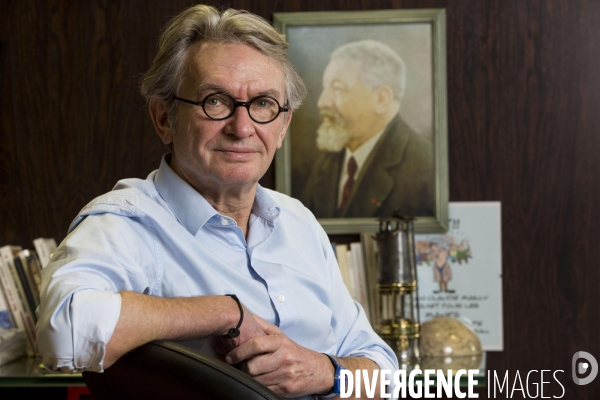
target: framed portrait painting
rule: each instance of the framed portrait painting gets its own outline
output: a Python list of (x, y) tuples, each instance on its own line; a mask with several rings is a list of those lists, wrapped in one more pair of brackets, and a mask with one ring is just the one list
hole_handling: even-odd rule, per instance
[(342, 234), (377, 231), (379, 218), (391, 217), (395, 212), (415, 217), (415, 232), (442, 232), (446, 230), (448, 218), (448, 186), (445, 14), (444, 9), (277, 13), (273, 17), (276, 29), (285, 34), (290, 46), (289, 57), (309, 90), (304, 105), (295, 111), (283, 145), (276, 155), (276, 189), (298, 199), (313, 212), (328, 234)]

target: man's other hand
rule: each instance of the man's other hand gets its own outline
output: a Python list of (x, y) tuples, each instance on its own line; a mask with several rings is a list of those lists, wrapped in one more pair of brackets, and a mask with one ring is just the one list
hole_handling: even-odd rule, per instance
[(274, 326), (255, 316), (255, 319), (267, 336), (257, 336), (238, 346), (227, 354), (226, 361), (230, 364), (236, 364), (243, 361), (247, 361), (245, 370), (251, 376), (278, 394), (287, 397), (296, 397), (318, 393), (326, 393), (332, 389), (334, 373), (333, 366), (327, 356), (303, 347), (299, 345), (286, 336), (278, 327)]

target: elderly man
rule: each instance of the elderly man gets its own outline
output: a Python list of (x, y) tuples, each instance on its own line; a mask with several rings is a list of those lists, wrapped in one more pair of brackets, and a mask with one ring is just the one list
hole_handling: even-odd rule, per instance
[(172, 150), (146, 180), (132, 179), (120, 180), (112, 191), (90, 202), (73, 221), (68, 234), (43, 272), (43, 291), (37, 328), (38, 342), (45, 366), (51, 370), (103, 371), (131, 349), (156, 339), (183, 340), (217, 337), (225, 360), (231, 364), (246, 362), (248, 373), (279, 394), (294, 397), (335, 394), (334, 379), (341, 369), (397, 369), (397, 360), (388, 346), (373, 332), (361, 307), (352, 301), (343, 283), (327, 237), (312, 214), (296, 200), (257, 185), (281, 145), (294, 109), (299, 106), (306, 89), (287, 58), (287, 42), (265, 20), (250, 14), (229, 9), (221, 14), (215, 8), (200, 5), (189, 8), (170, 22), (161, 36), (158, 54), (143, 81), (142, 91), (148, 100), (151, 119), (158, 135)]
[(434, 186), (433, 153), (431, 143), (417, 134), (402, 120), (399, 113), (405, 85), (405, 67), (401, 58), (388, 46), (374, 40), (363, 40), (342, 45), (332, 53), (330, 61), (323, 74), (323, 90), (318, 101), (318, 106), (321, 111), (322, 123), (318, 130), (317, 147), (324, 152), (318, 156), (301, 195), (302, 202), (319, 218), (390, 217), (397, 207), (402, 214), (417, 216), (434, 216)]

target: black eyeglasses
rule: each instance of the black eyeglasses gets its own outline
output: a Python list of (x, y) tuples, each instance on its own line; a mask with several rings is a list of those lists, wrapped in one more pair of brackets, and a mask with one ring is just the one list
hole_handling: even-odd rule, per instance
[(264, 95), (258, 96), (246, 102), (235, 101), (229, 94), (220, 92), (218, 93), (212, 93), (206, 96), (202, 101), (198, 102), (174, 96), (175, 99), (183, 102), (202, 107), (206, 115), (213, 120), (223, 120), (228, 118), (234, 113), (236, 108), (240, 106), (247, 108), (250, 118), (257, 123), (264, 124), (271, 122), (277, 118), (281, 112), (288, 112), (288, 108), (281, 107), (277, 100), (273, 96)]

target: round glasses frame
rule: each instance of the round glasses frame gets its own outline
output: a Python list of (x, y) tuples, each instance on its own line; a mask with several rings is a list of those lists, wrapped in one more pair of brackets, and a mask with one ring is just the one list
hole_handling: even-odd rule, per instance
[[(207, 95), (203, 100), (198, 102), (191, 100), (182, 98), (177, 96), (173, 96), (174, 99), (190, 104), (198, 106), (201, 106), (206, 116), (213, 120), (219, 121), (227, 119), (233, 115), (237, 107), (244, 107), (246, 108), (251, 119), (255, 122), (261, 124), (266, 124), (272, 122), (279, 116), (281, 112), (289, 112), (289, 107), (281, 107), (278, 101), (274, 97), (267, 95), (261, 95), (253, 98), (246, 102), (236, 101), (230, 94), (223, 92), (215, 92)], [(213, 96), (225, 96), (230, 99), (233, 105), (229, 114), (223, 117), (212, 117), (206, 110), (205, 105), (207, 100)], [(266, 98), (274, 101), (278, 108), (277, 113), (270, 119), (265, 121), (257, 120), (251, 113), (250, 107), (255, 101)]]

